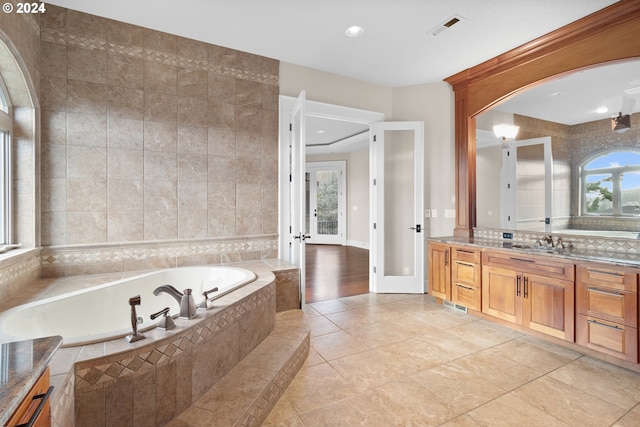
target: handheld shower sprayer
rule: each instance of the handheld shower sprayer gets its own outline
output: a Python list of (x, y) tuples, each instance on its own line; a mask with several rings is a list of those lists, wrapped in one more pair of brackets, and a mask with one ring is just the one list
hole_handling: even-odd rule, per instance
[(138, 323), (137, 315), (136, 310), (136, 306), (141, 304), (141, 299), (140, 295), (129, 298), (129, 304), (131, 308), (131, 321), (133, 333), (127, 337), (128, 342), (132, 343), (141, 340), (145, 338), (144, 335), (138, 333), (137, 329)]

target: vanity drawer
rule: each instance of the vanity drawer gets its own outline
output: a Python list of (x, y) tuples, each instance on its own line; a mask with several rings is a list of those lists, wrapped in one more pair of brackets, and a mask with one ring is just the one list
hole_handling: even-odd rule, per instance
[(575, 268), (574, 264), (555, 259), (553, 257), (539, 256), (511, 252), (495, 251), (494, 250), (482, 252), (482, 264), (485, 265), (508, 269), (525, 273), (529, 273), (551, 278), (558, 278), (572, 281), (575, 277)]
[(49, 368), (47, 368), (21, 402), (16, 410), (5, 425), (7, 427), (31, 425), (35, 427), (50, 427), (50, 403), (49, 398), (53, 387), (50, 386), (50, 381)]
[(474, 287), (479, 287), (481, 282), (481, 273), (480, 264), (467, 262), (466, 261), (454, 260), (452, 263), (452, 270), (451, 274), (453, 283), (460, 282), (470, 285)]
[(577, 283), (576, 288), (577, 293), (576, 306), (577, 313), (598, 318), (612, 322), (619, 323), (632, 327), (638, 327), (638, 301), (636, 293), (619, 290), (601, 286), (582, 283)]
[(481, 261), (481, 252), (480, 250), (467, 247), (452, 246), (452, 261), (460, 261), (470, 263), (474, 263), (479, 264)]
[(453, 282), (452, 289), (452, 301), (469, 309), (480, 311), (481, 309), (481, 296), (482, 292), (480, 287), (474, 287), (467, 284)]
[(635, 363), (638, 363), (638, 329), (624, 325), (580, 314), (576, 315), (576, 343), (591, 349), (622, 359)]
[(637, 292), (638, 276), (636, 269), (627, 268), (619, 266), (600, 264), (578, 264), (576, 267), (576, 282), (589, 285), (595, 285), (621, 291)]

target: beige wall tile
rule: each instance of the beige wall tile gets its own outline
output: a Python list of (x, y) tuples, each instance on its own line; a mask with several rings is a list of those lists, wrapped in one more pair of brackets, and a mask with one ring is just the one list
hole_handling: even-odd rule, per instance
[(208, 108), (209, 120), (209, 127), (219, 129), (227, 129), (231, 130), (235, 129), (236, 123), (236, 107), (231, 104), (222, 104), (209, 102)]
[(205, 70), (182, 68), (178, 70), (178, 96), (191, 97), (208, 98), (208, 72)]
[(236, 129), (240, 131), (244, 131), (252, 133), (260, 133), (262, 130), (262, 109), (256, 105), (238, 105), (236, 108)]
[(235, 235), (235, 210), (218, 210), (212, 211), (211, 208), (208, 212), (208, 232), (210, 236), (231, 236)]
[(90, 179), (102, 179), (106, 178), (106, 149), (95, 147), (69, 146), (67, 149), (67, 179), (74, 179), (83, 178)]
[(237, 158), (236, 163), (236, 182), (243, 184), (260, 184), (262, 181), (262, 159), (244, 158)]
[(208, 208), (211, 213), (214, 213), (222, 210), (227, 211), (233, 211), (236, 207), (236, 196), (235, 183), (210, 183), (208, 185)]
[(208, 98), (210, 102), (226, 104), (234, 104), (236, 97), (236, 79), (232, 77), (226, 76), (213, 72), (208, 72)]
[(238, 158), (253, 158), (260, 159), (263, 157), (262, 138), (261, 133), (255, 133), (238, 131), (236, 134), (236, 153)]
[(205, 183), (204, 191), (202, 195), (206, 200), (206, 193), (207, 189), (206, 186), (208, 174), (208, 166), (207, 157), (197, 154), (183, 153), (179, 153), (178, 160), (178, 181), (197, 181)]
[(144, 104), (145, 100), (143, 91), (133, 89), (117, 87), (109, 87), (108, 92), (109, 99), (108, 102), (108, 113), (109, 117), (116, 117), (128, 119), (142, 120), (144, 116)]
[(145, 48), (168, 54), (177, 55), (177, 41), (178, 37), (173, 35), (149, 29), (144, 28), (144, 46)]
[(145, 91), (144, 104), (144, 120), (151, 121), (173, 123), (177, 123), (178, 119), (177, 112), (177, 95)]
[(57, 111), (47, 110), (41, 110), (41, 140), (43, 144), (66, 144), (66, 128), (67, 124), (66, 119), (66, 113)]
[(137, 211), (109, 211), (107, 214), (107, 221), (108, 233), (107, 237), (109, 242), (116, 242), (139, 241), (143, 240), (144, 236), (143, 211), (139, 210)]
[(145, 121), (144, 126), (144, 149), (147, 151), (157, 151), (173, 153), (177, 153), (177, 125), (174, 123), (170, 123), (149, 121)]
[(210, 183), (236, 183), (236, 162), (235, 158), (231, 157), (209, 156), (208, 161), (208, 178)]
[(155, 371), (149, 371), (133, 377), (133, 418), (132, 416), (133, 425), (137, 427), (155, 427), (157, 394), (156, 379)]
[(86, 49), (74, 46), (67, 46), (67, 78), (102, 84), (106, 84), (107, 78), (107, 55), (105, 51)]
[(236, 79), (236, 96), (235, 103), (238, 105), (248, 105), (246, 104), (261, 105), (262, 103), (262, 84), (257, 82), (246, 80)]
[(133, 393), (133, 381), (131, 376), (127, 376), (119, 379), (118, 381), (105, 387), (105, 394), (106, 418), (105, 427), (118, 427), (132, 425), (133, 417), (132, 409)]
[(148, 61), (144, 61), (144, 87), (145, 91), (149, 91), (172, 94), (173, 95), (177, 94), (177, 68), (176, 66)]
[(135, 89), (143, 89), (144, 85), (144, 61), (140, 59), (132, 58), (128, 56), (110, 53), (108, 56), (108, 85), (115, 86), (127, 87)]
[(42, 75), (40, 82), (41, 93), (40, 97), (41, 107), (45, 109), (60, 111), (66, 111), (66, 87), (67, 83), (65, 78)]
[(43, 212), (41, 215), (41, 237), (42, 241), (50, 245), (61, 245), (67, 243), (67, 211), (66, 210), (59, 212)]
[(177, 415), (176, 406), (177, 380), (177, 367), (175, 361), (157, 368), (156, 391), (156, 405), (157, 409), (156, 416), (156, 425), (164, 425)]
[(67, 25), (67, 9), (53, 5), (47, 4), (47, 9), (46, 13), (41, 15), (41, 27), (61, 31), (66, 31)]
[(208, 44), (203, 42), (185, 38), (183, 37), (178, 37), (177, 42), (177, 52), (180, 57), (190, 60), (197, 61), (201, 61), (205, 62), (208, 61)]
[(235, 158), (236, 154), (236, 135), (233, 130), (223, 129), (209, 128), (208, 141), (208, 152), (210, 156), (218, 156)]
[(146, 180), (144, 186), (144, 207), (145, 211), (159, 211), (163, 210), (172, 211), (177, 211), (177, 183), (173, 181)]
[[(144, 214), (144, 240), (155, 240), (174, 239), (178, 237), (177, 228), (177, 210), (170, 210), (154, 211), (145, 209)], [(160, 266), (150, 265), (145, 268), (156, 268)], [(171, 267), (171, 257), (169, 257), (167, 261), (169, 263), (168, 267)], [(141, 269), (139, 266), (135, 269)]]
[(40, 72), (44, 75), (54, 76), (66, 78), (66, 45), (42, 41), (42, 52), (40, 60), (41, 64)]
[(108, 209), (111, 211), (142, 211), (144, 207), (144, 185), (142, 180), (136, 180), (118, 179), (118, 180), (109, 180), (108, 197)]
[(67, 82), (67, 112), (74, 112), (92, 114), (99, 114), (104, 115), (107, 110), (107, 89), (104, 85), (68, 79)]
[(108, 178), (111, 180), (120, 180), (124, 179), (129, 180), (142, 180), (143, 176), (143, 168), (144, 164), (143, 159), (143, 150), (115, 149), (109, 149), (108, 151)]
[(208, 227), (207, 221), (208, 221), (208, 210), (183, 209), (178, 211), (178, 238), (200, 238), (207, 237)]
[(236, 209), (244, 211), (255, 211), (260, 212), (262, 209), (262, 198), (263, 192), (261, 184), (240, 184), (236, 184)]
[(198, 127), (182, 125), (178, 125), (178, 149), (179, 153), (190, 154), (206, 155), (208, 150), (208, 133), (207, 127)]
[(107, 120), (105, 115), (77, 113), (67, 113), (67, 145), (98, 147), (106, 147), (107, 127)]
[(129, 47), (143, 47), (143, 30), (141, 27), (113, 20), (107, 20), (107, 40), (110, 42)]
[(67, 31), (71, 34), (83, 37), (95, 38), (103, 40), (107, 40), (107, 20), (96, 16), (69, 9), (67, 12)]
[(214, 338), (210, 339), (202, 344), (194, 347), (192, 351), (193, 359), (192, 396), (197, 399), (199, 397), (229, 371), (239, 360), (238, 348), (239, 330), (237, 322), (218, 333)]
[(143, 150), (144, 121), (140, 120), (111, 117), (108, 119), (107, 138), (107, 144), (109, 148), (119, 148), (135, 150)]
[(236, 208), (236, 222), (235, 235), (250, 235), (258, 233), (261, 233), (262, 227), (262, 211), (244, 211)]
[(41, 188), (42, 193), (41, 206), (42, 211), (44, 212), (59, 211), (57, 212), (65, 211), (67, 206), (66, 202), (67, 200), (67, 180), (63, 178), (54, 178), (48, 179), (44, 178), (41, 183), (42, 187)]
[(208, 104), (206, 99), (190, 97), (178, 97), (178, 116), (180, 125), (194, 126), (199, 127), (206, 127), (208, 124)]
[(106, 180), (90, 179), (69, 179), (67, 185), (67, 208), (71, 211), (106, 211), (106, 206), (107, 196)]
[(193, 210), (195, 211), (199, 210), (203, 211), (207, 211), (207, 183), (200, 181), (182, 181), (178, 183), (178, 209), (185, 211)]
[(144, 177), (145, 181), (151, 184), (159, 180), (166, 181), (177, 182), (177, 160), (174, 153), (166, 152), (145, 151), (144, 158)]
[(98, 243), (106, 241), (106, 211), (91, 211), (79, 212), (67, 211), (67, 243), (69, 244)]
[(216, 66), (227, 67), (237, 67), (237, 59), (238, 51), (220, 46), (213, 45), (209, 45), (208, 58), (209, 63)]

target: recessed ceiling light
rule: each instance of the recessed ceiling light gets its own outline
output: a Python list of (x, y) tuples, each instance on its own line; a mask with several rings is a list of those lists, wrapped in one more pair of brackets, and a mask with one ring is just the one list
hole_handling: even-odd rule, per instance
[(317, 133), (319, 134), (323, 134), (326, 132), (323, 130), (318, 130)]
[(602, 107), (597, 108), (596, 112), (599, 114), (602, 114), (608, 112), (608, 108), (606, 106), (602, 106)]
[(361, 36), (364, 32), (364, 31), (363, 27), (357, 26), (354, 25), (349, 27), (345, 30), (345, 34), (349, 37), (357, 37)]
[(635, 95), (640, 93), (640, 86), (636, 87), (635, 87), (627, 89), (624, 92), (630, 95)]
[(553, 92), (548, 95), (548, 97), (552, 98), (553, 97), (558, 97), (563, 95), (563, 92)]

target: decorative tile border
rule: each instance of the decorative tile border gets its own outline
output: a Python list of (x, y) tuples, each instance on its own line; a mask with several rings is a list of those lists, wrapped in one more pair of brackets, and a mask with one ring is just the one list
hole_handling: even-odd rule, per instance
[[(566, 243), (570, 243), (573, 247), (581, 250), (597, 252), (607, 252), (609, 251), (620, 252), (627, 255), (635, 255), (640, 254), (640, 239), (622, 239), (564, 234), (559, 234)], [(473, 234), (475, 239), (504, 240), (502, 234), (504, 231), (513, 233), (513, 239), (509, 239), (509, 241), (522, 244), (531, 244), (549, 233), (537, 232), (525, 232), (512, 230), (475, 228)]]
[(101, 263), (145, 260), (161, 258), (176, 258), (201, 255), (223, 254), (234, 254), (253, 253), (263, 251), (273, 251), (278, 249), (277, 237), (269, 236), (252, 237), (233, 239), (216, 239), (200, 241), (153, 242), (145, 243), (141, 242), (117, 246), (109, 245), (85, 247), (81, 246), (70, 246), (48, 247), (44, 248), (41, 255), (43, 268), (52, 267), (61, 267)]
[(49, 42), (90, 49), (105, 51), (109, 53), (115, 53), (124, 55), (143, 60), (199, 70), (214, 72), (226, 76), (272, 85), (279, 85), (279, 76), (263, 74), (225, 66), (211, 64), (207, 61), (199, 61), (186, 58), (176, 55), (138, 47), (128, 47), (102, 40), (66, 34), (53, 29), (43, 28), (41, 31), (41, 40)]

